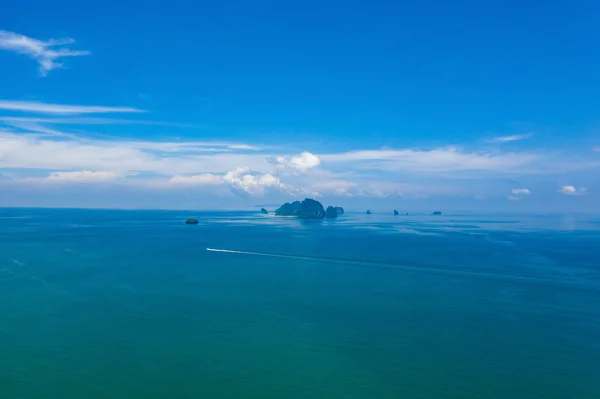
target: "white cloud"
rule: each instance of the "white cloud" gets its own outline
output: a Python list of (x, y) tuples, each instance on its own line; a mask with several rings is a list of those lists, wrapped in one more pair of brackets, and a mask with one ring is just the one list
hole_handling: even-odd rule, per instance
[(222, 148), (204, 147), (215, 143), (177, 142), (147, 142), (125, 141), (113, 139), (75, 139), (71, 137), (45, 137), (37, 135), (0, 132), (0, 168), (38, 169), (55, 170), (113, 170), (123, 172), (145, 172), (169, 176), (180, 175), (194, 175), (204, 173), (224, 173), (244, 164), (256, 170), (267, 170), (272, 167), (264, 156), (258, 153), (221, 152)]
[(305, 172), (320, 165), (321, 161), (317, 155), (304, 151), (299, 156), (295, 156), (288, 158), (282, 156), (276, 157), (275, 161), (278, 169), (281, 170), (289, 169), (300, 172)]
[(74, 137), (66, 133), (44, 126), (38, 124), (34, 122), (20, 121), (14, 122), (5, 122), (6, 125), (30, 132), (40, 133), (43, 135), (65, 137)]
[(323, 162), (328, 164), (339, 163), (351, 163), (356, 167), (366, 169), (375, 169), (393, 171), (439, 172), (476, 171), (502, 171), (525, 172), (524, 166), (528, 165), (539, 159), (537, 155), (526, 153), (513, 153), (497, 154), (469, 152), (462, 152), (453, 147), (428, 150), (403, 149), (399, 150), (390, 149), (353, 151), (335, 154), (324, 154), (320, 157)]
[(272, 173), (280, 178), (297, 178), (306, 173), (313, 174), (324, 166), (338, 173), (343, 170), (361, 171), (365, 174), (390, 174), (437, 175), (455, 178), (461, 177), (478, 178), (511, 174), (541, 173), (598, 167), (594, 163), (583, 160), (556, 159), (550, 154), (522, 152), (469, 152), (454, 148), (437, 148), (429, 150), (403, 149), (360, 150), (340, 153), (318, 154), (307, 152), (292, 156), (288, 155), (279, 156), (266, 152), (235, 150), (257, 148), (248, 143), (173, 140), (169, 141), (138, 141), (106, 136), (94, 139), (47, 127), (42, 122), (38, 123), (25, 120), (8, 122), (13, 125), (37, 133), (0, 132), (0, 167), (15, 168), (62, 170), (110, 170), (147, 172), (169, 176), (185, 176), (209, 173), (222, 175), (242, 165), (259, 171)]
[(88, 51), (77, 51), (71, 50), (62, 46), (73, 44), (74, 40), (70, 38), (56, 39), (51, 39), (47, 41), (43, 41), (28, 37), (17, 33), (0, 30), (0, 50), (6, 50), (29, 56), (38, 62), (40, 75), (44, 76), (50, 71), (54, 69), (63, 67), (63, 64), (56, 61), (61, 58), (68, 57), (85, 56), (91, 53)]
[(165, 122), (146, 120), (141, 120), (119, 119), (112, 118), (74, 117), (59, 118), (53, 117), (48, 118), (40, 117), (26, 117), (0, 116), (0, 121), (7, 123), (24, 122), (67, 125), (128, 125), (132, 124), (143, 125), (150, 125), (169, 126), (187, 128), (195, 128), (195, 126), (181, 123)]
[(171, 183), (178, 184), (203, 185), (209, 185), (222, 184), (223, 180), (221, 176), (216, 175), (208, 173), (204, 174), (188, 176), (182, 176), (180, 175), (174, 176), (169, 180)]
[(145, 112), (147, 111), (129, 107), (92, 106), (55, 104), (31, 101), (18, 101), (0, 100), (0, 109), (15, 111), (32, 112), (52, 114), (82, 114), (105, 113), (136, 113)]
[(530, 190), (526, 188), (517, 188), (511, 190), (512, 195), (508, 197), (509, 200), (514, 201), (518, 201), (522, 199), (526, 196), (530, 196), (532, 194)]
[[(341, 153), (315, 154), (307, 151), (300, 154), (274, 153), (274, 148), (264, 148), (259, 151), (245, 151), (255, 146), (245, 143), (173, 140), (169, 141), (139, 141), (112, 136), (82, 136), (80, 130), (76, 135), (70, 130), (62, 131), (48, 128), (46, 123), (24, 120), (7, 123), (20, 128), (0, 131), (0, 168), (15, 175), (15, 179), (29, 179), (22, 184), (34, 184), (41, 181), (109, 181), (111, 176), (96, 171), (109, 171), (120, 186), (134, 186), (164, 189), (199, 190), (202, 185), (210, 192), (228, 195), (241, 192), (257, 196), (269, 191), (298, 195), (312, 195), (354, 197), (388, 197), (421, 198), (429, 196), (448, 196), (461, 197), (485, 194), (506, 198), (506, 188), (498, 189), (490, 178), (505, 178), (517, 173), (553, 173), (557, 171), (564, 175), (565, 167), (590, 169), (599, 167), (588, 160), (561, 157), (552, 153), (476, 152), (453, 148), (359, 150)], [(510, 190), (511, 197), (524, 197), (532, 193), (527, 189), (518, 187)], [(62, 171), (48, 179), (29, 178), (52, 171)], [(127, 179), (121, 177), (138, 175)]]
[(355, 182), (349, 181), (333, 176), (323, 180), (319, 180), (309, 185), (309, 189), (318, 196), (323, 195), (337, 195), (351, 197), (356, 196), (356, 191), (358, 184)]
[[(223, 142), (203, 141), (180, 141), (178, 136), (176, 141), (126, 141), (124, 140), (119, 143), (121, 147), (128, 147), (159, 152), (187, 152), (192, 153), (196, 152), (200, 153), (207, 152), (228, 152), (234, 149), (244, 149), (251, 148), (257, 150), (259, 148), (245, 144)], [(82, 138), (74, 134), (50, 128), (24, 118), (25, 119), (13, 118), (16, 120), (5, 120), (5, 124), (28, 132), (41, 133), (42, 135), (67, 137), (77, 142), (98, 143), (110, 143), (111, 136), (104, 136), (105, 140), (98, 140)], [(10, 133), (10, 131), (0, 129), (0, 132), (5, 131)], [(0, 117), (0, 122), (2, 121), (2, 117)], [(35, 137), (30, 134), (29, 137)]]
[(576, 188), (575, 186), (569, 185), (564, 185), (566, 186), (562, 186), (559, 190), (560, 193), (568, 195), (582, 195), (586, 193), (587, 189), (582, 187), (580, 188)]
[(229, 150), (230, 149), (237, 150), (258, 150), (258, 148), (254, 146), (245, 144), (230, 144), (232, 145), (228, 145)]
[(535, 134), (533, 133), (528, 133), (524, 134), (518, 134), (506, 136), (501, 136), (497, 137), (487, 140), (488, 142), (493, 143), (505, 143), (509, 142), (522, 140), (530, 138)]
[(83, 171), (59, 172), (53, 172), (45, 179), (50, 181), (73, 182), (93, 182), (113, 180), (118, 179), (122, 177), (122, 175), (116, 172), (106, 171), (99, 171), (81, 170)]
[(292, 189), (289, 185), (282, 184), (279, 178), (269, 173), (260, 173), (252, 170), (246, 167), (239, 167), (234, 170), (230, 171), (223, 176), (223, 180), (233, 187), (244, 191), (250, 194), (262, 194), (265, 188), (273, 188), (280, 189), (287, 192)]

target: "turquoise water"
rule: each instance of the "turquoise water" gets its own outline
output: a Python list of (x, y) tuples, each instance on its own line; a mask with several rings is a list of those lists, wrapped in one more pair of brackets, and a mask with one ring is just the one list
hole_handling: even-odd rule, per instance
[[(246, 213), (208, 213), (167, 211), (46, 210), (0, 209), (0, 398), (145, 398), (483, 398), (598, 399), (600, 394), (600, 220), (598, 216), (425, 215), (393, 216), (348, 214), (336, 221), (310, 222)], [(191, 215), (201, 220), (199, 226), (186, 226), (182, 222)], [(249, 252), (253, 254), (209, 251), (205, 248)]]

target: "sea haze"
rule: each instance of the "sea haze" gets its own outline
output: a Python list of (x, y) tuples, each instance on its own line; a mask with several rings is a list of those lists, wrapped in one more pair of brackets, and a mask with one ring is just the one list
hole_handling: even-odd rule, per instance
[[(0, 209), (0, 398), (88, 399), (155, 398), (311, 398), (596, 399), (600, 398), (600, 221), (598, 215), (418, 215), (346, 214), (337, 220), (307, 221), (250, 212), (221, 212)], [(184, 225), (187, 217), (197, 217), (199, 225)]]

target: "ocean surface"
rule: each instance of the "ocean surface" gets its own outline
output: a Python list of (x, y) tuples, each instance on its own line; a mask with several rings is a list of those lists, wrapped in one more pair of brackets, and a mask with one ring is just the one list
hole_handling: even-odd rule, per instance
[[(0, 209), (0, 399), (242, 398), (317, 398), (600, 399), (600, 217), (596, 215), (488, 215), (457, 214), (404, 216), (348, 214), (335, 221), (306, 221), (241, 212)], [(198, 217), (200, 225), (184, 225), (187, 217)]]

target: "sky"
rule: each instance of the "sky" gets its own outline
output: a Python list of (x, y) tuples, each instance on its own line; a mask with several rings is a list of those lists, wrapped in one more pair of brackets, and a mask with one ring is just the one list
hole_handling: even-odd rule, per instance
[(205, 209), (247, 209), (310, 197), (353, 210), (427, 212), (432, 210), (539, 211), (600, 211), (600, 32), (600, 3), (591, 1), (344, 1), (262, 1), (180, 2), (103, 1), (97, 5), (68, 0), (58, 3), (24, 0), (3, 4), (0, 16), (0, 206)]

